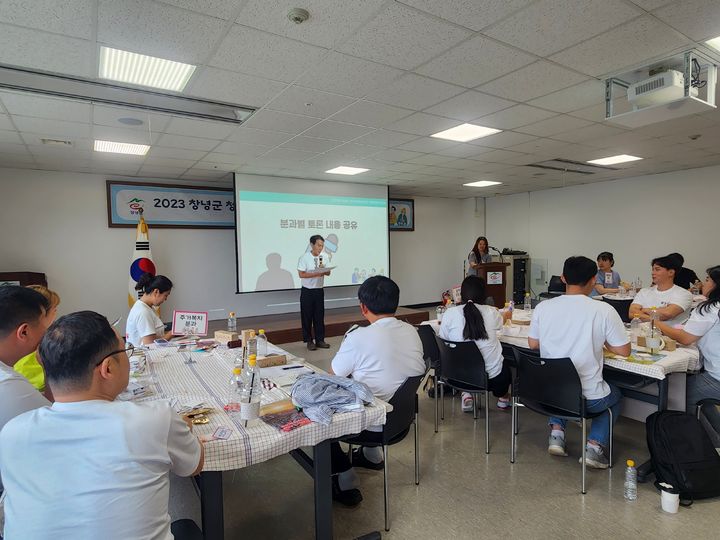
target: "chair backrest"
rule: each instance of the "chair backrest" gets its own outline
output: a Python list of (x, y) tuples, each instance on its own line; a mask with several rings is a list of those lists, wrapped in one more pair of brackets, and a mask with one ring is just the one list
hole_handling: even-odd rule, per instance
[(436, 336), (440, 357), (440, 372), (443, 380), (449, 380), (476, 387), (487, 388), (487, 375), (483, 356), (474, 341), (460, 342), (453, 342)]
[(562, 358), (546, 359), (533, 352), (515, 349), (517, 365), (517, 376), (515, 380), (515, 396), (523, 403), (534, 409), (541, 409), (548, 407), (561, 410), (573, 416), (580, 416), (584, 414), (584, 401), (580, 378), (575, 367), (570, 358)]
[(560, 276), (552, 275), (548, 284), (548, 293), (562, 293), (566, 292), (566, 285), (562, 280)]
[(383, 438), (384, 442), (389, 441), (408, 430), (411, 424), (414, 419), (417, 405), (417, 391), (425, 375), (418, 375), (420, 376), (408, 377), (397, 390), (389, 402), (393, 406), (393, 410), (387, 415), (386, 422), (383, 428)]
[(439, 362), (439, 352), (436, 340), (435, 339), (435, 332), (430, 325), (420, 325), (416, 327), (423, 346), (423, 356), (427, 369), (433, 368), (437, 366)]
[(604, 296), (603, 297), (603, 301), (607, 303), (613, 307), (617, 312), (624, 323), (630, 323), (629, 312), (629, 308), (633, 301), (633, 298), (623, 299), (610, 299)]

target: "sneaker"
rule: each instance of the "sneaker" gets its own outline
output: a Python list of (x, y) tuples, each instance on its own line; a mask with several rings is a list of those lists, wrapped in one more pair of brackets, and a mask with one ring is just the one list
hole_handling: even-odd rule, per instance
[(328, 349), (330, 348), (330, 345), (324, 341), (321, 340), (316, 342), (316, 346), (317, 348)]
[[(587, 466), (597, 469), (607, 469), (609, 465), (609, 461), (602, 448), (602, 447), (587, 445), (586, 448), (586, 462)], [(578, 462), (582, 463), (582, 457), (580, 457)]]
[(565, 441), (564, 437), (555, 436), (551, 434), (548, 441), (548, 451), (551, 455), (562, 456), (567, 456), (565, 445)]
[(308, 343), (307, 341), (307, 349), (311, 351), (314, 351), (318, 349), (313, 341), (309, 341)]
[(497, 408), (501, 410), (508, 410), (511, 408), (511, 404), (510, 399), (506, 398), (498, 398), (497, 404)]
[(364, 499), (359, 489), (342, 490), (340, 489), (337, 476), (332, 476), (332, 496), (333, 500), (347, 507), (355, 507)]
[(381, 470), (384, 468), (384, 464), (382, 461), (378, 463), (373, 462), (366, 458), (362, 449), (363, 448), (359, 448), (352, 451), (352, 463), (353, 467), (359, 467), (374, 470)]
[(465, 392), (462, 395), (462, 412), (473, 412), (474, 403), (473, 399), (472, 394)]

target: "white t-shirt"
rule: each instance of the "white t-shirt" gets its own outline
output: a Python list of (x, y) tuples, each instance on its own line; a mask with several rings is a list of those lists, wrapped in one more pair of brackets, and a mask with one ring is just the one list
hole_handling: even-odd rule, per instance
[(720, 381), (720, 306), (716, 304), (705, 309), (701, 315), (698, 308), (694, 309), (688, 320), (683, 327), (685, 331), (695, 336), (701, 336), (697, 343), (697, 346), (702, 356), (703, 364), (706, 371), (716, 380)]
[(126, 328), (127, 341), (137, 347), (142, 345), (142, 338), (151, 335), (161, 338), (164, 334), (164, 324), (158, 316), (153, 308), (141, 300), (137, 300), (131, 309), (128, 316)]
[(0, 464), (7, 493), (5, 504), (5, 540), (27, 540), (59, 538), (118, 540), (164, 540), (172, 538), (168, 510), (169, 470), (181, 476), (191, 476), (200, 462), (201, 444), (167, 401), (140, 403), (96, 400), (72, 403), (58, 403), (25, 413), (9, 422), (0, 434)]
[(676, 305), (682, 308), (683, 312), (675, 318), (665, 321), (669, 325), (679, 324), (687, 320), (692, 305), (693, 297), (689, 291), (674, 284), (672, 287), (664, 291), (658, 291), (656, 286), (647, 287), (640, 290), (631, 303), (640, 305), (644, 308), (650, 308), (652, 307), (663, 308), (669, 305)]
[(422, 343), (417, 331), (414, 327), (393, 317), (386, 317), (378, 320), (369, 326), (352, 328), (346, 335), (338, 351), (332, 361), (332, 371), (339, 376), (352, 376), (354, 380), (365, 383), (378, 398), (388, 402), (407, 377), (425, 374)]
[[(493, 378), (500, 374), (503, 362), (502, 349), (497, 333), (502, 329), (503, 320), (498, 310), (490, 306), (473, 304), (481, 313), (488, 336), (487, 340), (474, 340), (483, 357), (488, 378)], [(469, 341), (463, 338), (463, 332), (465, 325), (464, 306), (456, 306), (448, 309), (443, 316), (439, 332), (441, 338), (456, 342)]]
[[(324, 252), (315, 257), (309, 250), (299, 258), (297, 269), (306, 272), (312, 272), (320, 268), (320, 259), (322, 256), (322, 262), (324, 266), (327, 266), (328, 260)], [(313, 289), (319, 289), (323, 287), (324, 279), (324, 275), (320, 275), (317, 277), (300, 279), (302, 287)]]
[(603, 346), (605, 342), (612, 346), (621, 346), (629, 343), (629, 338), (619, 315), (609, 304), (596, 301), (587, 296), (573, 294), (559, 297), (541, 302), (534, 309), (528, 336), (540, 341), (540, 353), (543, 358), (570, 358), (578, 373), (582, 384), (583, 394), (586, 399), (600, 399), (610, 394), (610, 389), (603, 379)]

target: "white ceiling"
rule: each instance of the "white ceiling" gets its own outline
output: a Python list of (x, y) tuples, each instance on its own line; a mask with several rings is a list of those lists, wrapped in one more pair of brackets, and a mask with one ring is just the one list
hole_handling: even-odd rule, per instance
[[(0, 63), (90, 78), (97, 77), (98, 50), (103, 45), (199, 65), (184, 94), (257, 107), (259, 111), (242, 126), (179, 118), (25, 94), (0, 91), (0, 166), (98, 173), (106, 175), (180, 179), (202, 183), (227, 183), (230, 172), (388, 184), (392, 194), (449, 197), (489, 196), (720, 164), (720, 113), (713, 112), (631, 130), (604, 123), (604, 77), (695, 46), (720, 34), (720, 2), (709, 0), (231, 0), (0, 0)], [(590, 177), (524, 166), (553, 157), (583, 161), (619, 153), (635, 154), (646, 158)], [(502, 133), (463, 144), (434, 139), (428, 136), (466, 121), (503, 129)], [(93, 138), (153, 145), (145, 158), (92, 152)], [(322, 171), (340, 165), (362, 166), (372, 170), (354, 177), (330, 175)], [(298, 26), (285, 17), (293, 6), (308, 9), (311, 19)], [(504, 184), (490, 188), (463, 188), (463, 182), (496, 179)], [(70, 148), (43, 145), (41, 138), (72, 140)], [(132, 128), (117, 121), (124, 117), (140, 118), (144, 124)]]

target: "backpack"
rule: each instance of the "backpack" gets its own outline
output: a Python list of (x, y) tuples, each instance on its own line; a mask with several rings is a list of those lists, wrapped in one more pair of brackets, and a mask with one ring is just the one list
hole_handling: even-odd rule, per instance
[(720, 457), (703, 426), (694, 415), (679, 411), (666, 410), (653, 413), (646, 420), (646, 428), (647, 442), (656, 479), (655, 486), (660, 489), (659, 483), (663, 482), (669, 484), (679, 491), (681, 501), (688, 507), (693, 500), (720, 496)]

